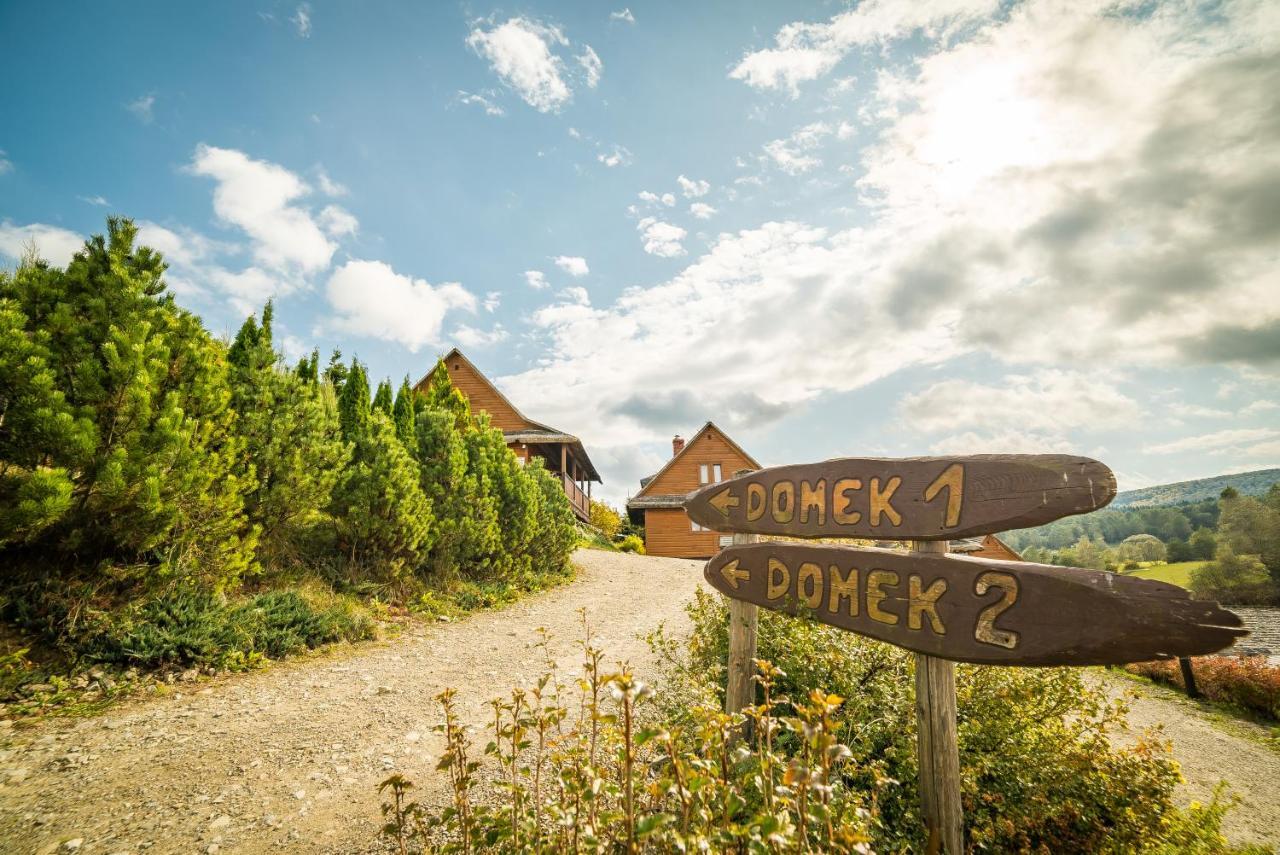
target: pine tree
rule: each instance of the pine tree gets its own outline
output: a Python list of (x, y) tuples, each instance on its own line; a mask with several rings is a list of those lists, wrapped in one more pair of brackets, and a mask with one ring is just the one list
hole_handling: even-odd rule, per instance
[[(331, 386), (307, 380), (309, 372), (290, 372), (283, 369), (272, 338), (272, 303), (266, 304), (260, 328), (252, 315), (246, 320), (230, 349), (232, 405), (238, 415), (237, 430), (245, 441), (242, 462), (244, 477), (252, 486), (246, 497), (246, 513), (261, 530), (264, 553), (274, 555), (302, 535), (302, 526), (330, 505), (333, 489), (349, 456), (349, 447), (340, 436), (336, 400)], [(314, 352), (310, 365), (318, 367), (318, 352)]]
[(391, 385), (389, 379), (383, 379), (378, 386), (372, 404), (372, 409), (382, 412), (389, 417), (392, 416), (393, 396)]
[(356, 442), (367, 430), (371, 408), (368, 382), (365, 367), (353, 358), (350, 369), (346, 373), (339, 399), (339, 420), (343, 439), (349, 442)]
[(332, 352), (324, 374), (325, 379), (334, 389), (336, 394), (341, 395), (348, 374), (348, 370), (342, 361), (342, 353), (340, 349), (335, 348)]
[(433, 534), (432, 504), (420, 489), (417, 466), (397, 437), (390, 419), (379, 410), (369, 416), (365, 432), (356, 439), (353, 459), (334, 494), (333, 511), (338, 533), (338, 545), (351, 559), (355, 567), (394, 579), (400, 579), (416, 568), (431, 547)]
[[(209, 336), (195, 316), (178, 308), (165, 292), (163, 259), (150, 249), (134, 246), (137, 229), (129, 220), (111, 218), (106, 236), (93, 236), (63, 271), (41, 263), (26, 264), (0, 282), (0, 297), (19, 317), (6, 322), (21, 327), (25, 346), (36, 345), (40, 353), (34, 369), (42, 362), (61, 395), (53, 420), (71, 419), (77, 439), (69, 444), (42, 440), (40, 499), (27, 496), (25, 508), (43, 504), (39, 522), (41, 548), (92, 563), (104, 559), (145, 570), (156, 559), (167, 572), (198, 574), (221, 585), (252, 566), (254, 534), (242, 511), (244, 486), (234, 470), (240, 442), (233, 430), (234, 415), (228, 407), (227, 349)], [(61, 469), (72, 485), (68, 504), (63, 489), (49, 480)], [(9, 496), (3, 513), (10, 517), (25, 505)], [(18, 471), (28, 469), (18, 461), (2, 460), (0, 469)], [(11, 412), (4, 417), (19, 423), (32, 414)]]
[(453, 417), (455, 430), (466, 431), (472, 426), (472, 415), (469, 402), (465, 395), (452, 384), (447, 367), (441, 358), (432, 374), (428, 387), (423, 397), (423, 408), (448, 412)]
[(416, 437), (414, 400), (416, 393), (411, 389), (407, 375), (403, 381), (397, 393), (392, 410), (392, 416), (398, 438), (411, 453), (416, 453)]

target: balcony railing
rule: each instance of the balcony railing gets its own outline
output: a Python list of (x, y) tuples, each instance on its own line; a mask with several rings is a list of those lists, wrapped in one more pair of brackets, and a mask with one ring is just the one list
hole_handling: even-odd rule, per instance
[(590, 519), (590, 503), (587, 495), (569, 475), (562, 474), (561, 479), (565, 493), (577, 513), (584, 519)]

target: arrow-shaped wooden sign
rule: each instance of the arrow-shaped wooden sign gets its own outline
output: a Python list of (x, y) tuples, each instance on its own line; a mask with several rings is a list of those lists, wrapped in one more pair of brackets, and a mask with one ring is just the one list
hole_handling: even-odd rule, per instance
[(1039, 525), (1065, 516), (1097, 510), (1109, 503), (1117, 491), (1114, 475), (1104, 464), (1088, 458), (1065, 455), (980, 455), (964, 457), (891, 459), (847, 458), (758, 470), (701, 489), (686, 500), (685, 506), (691, 520), (713, 530), (808, 537), (856, 537), (886, 539), (947, 539)]
[(1092, 570), (962, 557), (780, 542), (730, 546), (706, 564), (705, 579), (729, 597), (790, 614), (808, 614), (822, 622), (932, 656), (964, 662), (1029, 666), (1113, 664), (1207, 654), (1220, 650), (1245, 633), (1237, 616), (1214, 603), (1192, 600), (1184, 589), (1162, 582)]

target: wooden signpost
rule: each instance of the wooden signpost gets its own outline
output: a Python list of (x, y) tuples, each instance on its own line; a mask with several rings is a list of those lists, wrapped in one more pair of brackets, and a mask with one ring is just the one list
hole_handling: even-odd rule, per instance
[(1109, 468), (1094, 460), (1066, 455), (979, 455), (970, 457), (889, 459), (845, 458), (811, 464), (783, 466), (746, 473), (699, 490), (686, 501), (685, 509), (693, 521), (716, 530), (814, 538), (819, 537), (930, 540), (959, 538), (1039, 525), (1068, 515), (1088, 512), (1106, 506), (1116, 494), (1116, 482)]
[(1237, 616), (1211, 602), (1192, 600), (1185, 589), (1163, 582), (1093, 570), (987, 559), (774, 541), (726, 548), (706, 565), (705, 576), (714, 587), (730, 597), (791, 614), (807, 614), (821, 622), (931, 656), (970, 663), (1026, 666), (1107, 665), (1213, 653), (1245, 633)]
[[(1115, 496), (1115, 477), (1105, 465), (1087, 458), (1062, 455), (981, 455), (968, 457), (899, 459), (851, 458), (747, 472), (689, 495), (685, 506), (691, 520), (712, 529), (735, 533), (734, 542), (706, 564), (705, 578), (732, 601), (728, 709), (735, 712), (753, 701), (748, 664), (755, 653), (754, 606), (797, 614), (915, 651), (921, 790), (931, 852), (963, 853), (953, 661), (1021, 666), (1100, 665), (1202, 655), (1222, 649), (1244, 634), (1239, 617), (1213, 603), (1191, 600), (1185, 590), (1169, 584), (1093, 570), (946, 555), (948, 539), (1037, 525), (1103, 507)], [(911, 541), (912, 552), (759, 540), (755, 535), (813, 538), (874, 538)]]

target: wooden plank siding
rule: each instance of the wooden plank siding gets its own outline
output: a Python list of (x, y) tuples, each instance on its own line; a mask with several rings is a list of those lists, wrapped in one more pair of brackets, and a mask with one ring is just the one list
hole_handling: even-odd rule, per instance
[(700, 488), (700, 464), (721, 464), (722, 479), (728, 480), (738, 470), (756, 467), (735, 448), (718, 429), (712, 427), (702, 431), (689, 442), (670, 466), (647, 485), (641, 493), (647, 495), (686, 494)]
[(690, 519), (682, 509), (651, 508), (645, 510), (645, 548), (647, 554), (668, 557), (695, 558), (708, 558), (719, 551), (719, 531), (693, 531)]

